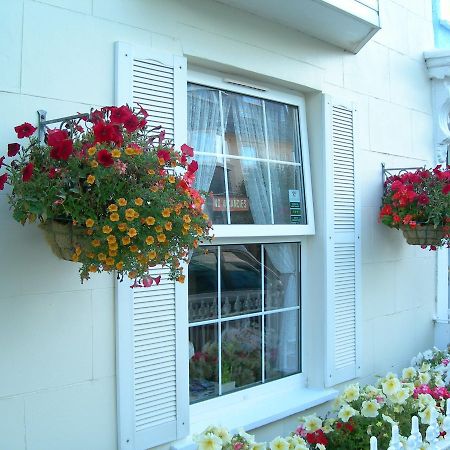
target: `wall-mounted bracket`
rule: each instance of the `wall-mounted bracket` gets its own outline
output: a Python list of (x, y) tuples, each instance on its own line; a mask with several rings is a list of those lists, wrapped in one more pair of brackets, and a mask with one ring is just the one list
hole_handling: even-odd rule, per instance
[(85, 120), (90, 119), (91, 113), (82, 113), (75, 115), (67, 116), (54, 119), (47, 120), (47, 111), (43, 110), (38, 110), (38, 133), (39, 141), (43, 142), (45, 134), (45, 129), (48, 124), (59, 123), (60, 130), (64, 128), (69, 131), (70, 138), (74, 136), (73, 135), (76, 125), (78, 125), (81, 120)]
[(398, 176), (404, 173), (408, 172), (412, 172), (424, 168), (423, 166), (419, 167), (394, 168), (386, 168), (385, 163), (381, 163), (382, 169), (382, 175), (383, 191), (385, 188), (385, 183), (387, 179), (393, 176)]

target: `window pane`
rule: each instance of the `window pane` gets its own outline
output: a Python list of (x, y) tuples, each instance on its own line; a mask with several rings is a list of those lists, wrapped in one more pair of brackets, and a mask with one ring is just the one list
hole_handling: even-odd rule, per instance
[(253, 317), (242, 319), (229, 321), (222, 324), (222, 387), (229, 391), (246, 387), (261, 383), (261, 349), (262, 345), (261, 332), (261, 317)]
[(226, 131), (225, 135), (226, 143), (226, 153), (237, 156), (259, 158), (267, 159), (266, 147), (263, 100), (253, 97), (230, 93), (224, 93), (223, 97), (223, 106), (226, 113)]
[(299, 177), (299, 169), (297, 166), (282, 164), (270, 163), (270, 169), (272, 192), (274, 216), (274, 222), (277, 224), (306, 224), (306, 213), (304, 195), (302, 187)]
[(218, 396), (218, 345), (217, 324), (212, 324), (193, 327), (189, 328), (189, 375), (190, 397), (190, 402), (193, 403)]
[(232, 159), (227, 159), (228, 181), (231, 211), (230, 214), (232, 224), (268, 224), (272, 223), (269, 186), (268, 179), (268, 163), (254, 160)]
[(213, 319), (217, 318), (218, 292), (217, 257), (217, 247), (202, 247), (194, 251), (189, 264), (188, 287), (189, 293), (188, 297), (189, 313), (189, 323)]
[(300, 371), (299, 348), (299, 314), (297, 310), (265, 315), (265, 377), (266, 381), (270, 381), (291, 375)]
[(267, 129), (267, 135), (269, 159), (292, 162), (300, 162), (299, 140), (298, 113), (298, 109), (293, 106), (271, 101), (265, 101), (265, 106)]
[(261, 312), (261, 296), (262, 292), (261, 267), (261, 247), (258, 243), (254, 245), (234, 245), (221, 247), (221, 307), (222, 317), (234, 316), (256, 312)]
[(299, 295), (299, 285), (300, 271), (299, 264), (300, 246), (295, 243), (287, 243), (283, 244), (264, 244), (265, 286), (265, 310), (281, 309), (282, 308), (299, 306), (300, 299)]
[(193, 187), (198, 190), (210, 193), (205, 198), (204, 210), (214, 224), (227, 224), (227, 212), (225, 203), (220, 201), (225, 198), (225, 183), (223, 159), (219, 157), (197, 154), (196, 159), (199, 166)]

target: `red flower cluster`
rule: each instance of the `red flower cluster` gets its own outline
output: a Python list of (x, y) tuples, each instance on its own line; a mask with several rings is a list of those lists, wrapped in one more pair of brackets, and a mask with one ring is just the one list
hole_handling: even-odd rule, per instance
[(73, 143), (69, 136), (68, 132), (65, 130), (54, 129), (56, 130), (48, 130), (47, 143), (51, 148), (50, 155), (53, 159), (66, 161), (73, 152)]
[(319, 429), (316, 431), (311, 433), (307, 433), (305, 437), (308, 443), (311, 444), (319, 444), (326, 445), (328, 444), (328, 440), (323, 430)]
[(385, 183), (385, 192), (383, 196), (379, 218), (382, 223), (390, 227), (397, 228), (407, 227), (414, 228), (419, 224), (431, 224), (436, 227), (441, 226), (445, 229), (450, 221), (450, 166), (444, 167), (439, 165), (433, 169), (419, 169), (414, 172), (408, 172), (388, 178)]

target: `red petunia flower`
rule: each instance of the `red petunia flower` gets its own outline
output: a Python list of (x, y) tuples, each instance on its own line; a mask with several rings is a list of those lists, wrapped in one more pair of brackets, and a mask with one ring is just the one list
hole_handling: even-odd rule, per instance
[(58, 173), (57, 169), (53, 168), (50, 168), (49, 172), (48, 173), (48, 177), (51, 179), (55, 178), (58, 174)]
[(112, 156), (108, 150), (104, 149), (101, 149), (97, 154), (97, 162), (105, 167), (109, 167), (113, 165), (114, 164), (114, 160)]
[(110, 123), (106, 123), (103, 121), (99, 121), (93, 126), (93, 130), (95, 141), (95, 143), (109, 142), (113, 142), (120, 146), (123, 141), (123, 138), (118, 126)]
[(1, 157), (0, 160), (0, 169), (2, 167), (5, 157)]
[(50, 151), (50, 155), (53, 159), (62, 160), (67, 160), (72, 153), (73, 151), (73, 144), (72, 140), (68, 139), (65, 139), (60, 141), (56, 144), (53, 147)]
[(445, 196), (446, 195), (450, 193), (450, 183), (448, 183), (443, 187), (442, 192)]
[(191, 173), (195, 173), (198, 169), (198, 165), (197, 161), (192, 161), (188, 166), (187, 170)]
[(69, 134), (66, 130), (54, 129), (53, 130), (49, 130), (47, 136), (47, 144), (52, 147), (57, 145), (63, 141), (69, 138)]
[(123, 123), (124, 127), (127, 131), (127, 132), (131, 133), (135, 131), (140, 128), (141, 128), (141, 123), (137, 117), (133, 114), (127, 118)]
[(31, 178), (33, 174), (33, 171), (34, 167), (33, 163), (28, 163), (23, 170), (22, 174), (22, 178), (24, 182), (28, 182)]
[(111, 113), (110, 118), (110, 122), (113, 124), (123, 124), (130, 119), (130, 118), (133, 114), (129, 107), (125, 105), (118, 107), (113, 107), (110, 109)]
[(14, 127), (14, 129), (16, 132), (19, 139), (30, 136), (38, 129), (35, 127), (27, 122), (26, 122), (21, 125)]
[(8, 177), (6, 172), (5, 174), (1, 175), (0, 178), (0, 190), (3, 190)]
[(149, 115), (149, 114), (138, 102), (137, 105), (138, 105), (140, 109), (138, 113), (138, 114), (142, 114), (145, 120)]
[(183, 144), (181, 147), (181, 151), (183, 155), (191, 157), (193, 157), (194, 153), (193, 148), (187, 145), (188, 144)]
[(12, 157), (16, 155), (20, 150), (20, 144), (16, 143), (12, 143), (8, 144), (8, 151), (7, 153), (8, 157)]

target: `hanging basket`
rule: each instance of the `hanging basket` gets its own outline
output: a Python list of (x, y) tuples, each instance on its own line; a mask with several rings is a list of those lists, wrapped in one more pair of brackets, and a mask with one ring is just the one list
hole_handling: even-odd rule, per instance
[(436, 228), (430, 224), (423, 225), (417, 224), (415, 228), (411, 228), (408, 226), (400, 227), (406, 240), (409, 245), (421, 245), (429, 246), (427, 245), (439, 246), (442, 244), (442, 240), (445, 236), (444, 230), (442, 226)]
[(72, 224), (72, 222), (65, 222), (53, 220), (49, 220), (39, 225), (44, 232), (47, 240), (54, 254), (59, 258), (64, 260), (71, 261), (75, 246), (78, 245), (82, 247), (88, 242), (88, 237), (84, 234), (85, 228)]

